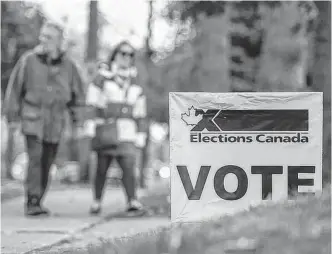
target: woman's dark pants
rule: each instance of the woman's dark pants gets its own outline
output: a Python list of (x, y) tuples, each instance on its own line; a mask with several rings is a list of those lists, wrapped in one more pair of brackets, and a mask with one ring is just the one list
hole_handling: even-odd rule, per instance
[(135, 161), (136, 159), (134, 154), (114, 155), (107, 154), (103, 153), (98, 153), (98, 157), (97, 170), (94, 181), (94, 191), (95, 199), (99, 201), (101, 200), (102, 196), (107, 175), (108, 168), (109, 168), (114, 158), (116, 159), (123, 172), (122, 180), (127, 196), (128, 202), (136, 198), (136, 192), (135, 194), (136, 188), (135, 177), (134, 173)]

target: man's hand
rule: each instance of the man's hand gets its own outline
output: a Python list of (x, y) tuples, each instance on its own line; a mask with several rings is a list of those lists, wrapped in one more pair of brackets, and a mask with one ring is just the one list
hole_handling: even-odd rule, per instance
[(10, 122), (9, 121), (8, 126), (11, 131), (17, 131), (21, 129), (21, 123), (19, 122)]

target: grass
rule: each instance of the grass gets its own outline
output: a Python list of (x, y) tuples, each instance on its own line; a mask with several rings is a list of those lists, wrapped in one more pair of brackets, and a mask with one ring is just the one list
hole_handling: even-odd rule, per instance
[(89, 253), (100, 254), (160, 254), (164, 253), (175, 254), (226, 254), (230, 253), (237, 254), (261, 253), (268, 254), (301, 254), (331, 254), (331, 188), (327, 187), (320, 198), (312, 197), (300, 197), (294, 202), (287, 202), (280, 204), (271, 203), (257, 207), (234, 216), (230, 216), (197, 224), (180, 224), (133, 236), (101, 241), (97, 244), (81, 250), (69, 250), (57, 251), (56, 254), (70, 253), (77, 254)]

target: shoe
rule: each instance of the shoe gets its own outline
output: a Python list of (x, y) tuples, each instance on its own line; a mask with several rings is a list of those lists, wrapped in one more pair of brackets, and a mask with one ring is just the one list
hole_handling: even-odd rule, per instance
[(29, 205), (26, 207), (25, 214), (27, 216), (38, 216), (42, 215), (46, 216), (50, 215), (50, 211), (48, 209), (41, 207), (43, 206), (37, 205)]
[(95, 215), (100, 213), (101, 211), (101, 206), (100, 202), (95, 202), (91, 205), (90, 210), (90, 214), (91, 214)]
[(136, 212), (143, 211), (145, 210), (143, 206), (139, 201), (135, 200), (131, 200), (128, 205), (127, 212)]
[(28, 201), (26, 205), (25, 214), (27, 216), (37, 216), (42, 215), (46, 216), (50, 215), (50, 211), (47, 209), (41, 206), (40, 201), (40, 199), (36, 196), (29, 196)]

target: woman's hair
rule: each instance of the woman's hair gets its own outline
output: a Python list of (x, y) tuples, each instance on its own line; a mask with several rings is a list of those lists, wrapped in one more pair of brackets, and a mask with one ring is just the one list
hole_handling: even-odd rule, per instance
[[(111, 67), (113, 62), (114, 62), (116, 56), (122, 47), (122, 46), (126, 45), (132, 48), (134, 52), (136, 51), (134, 47), (133, 48), (132, 44), (125, 40), (123, 41), (122, 41), (116, 45), (114, 49), (110, 55), (110, 57), (109, 57), (107, 62), (110, 67)], [(132, 65), (134, 65), (134, 57), (132, 60)]]

